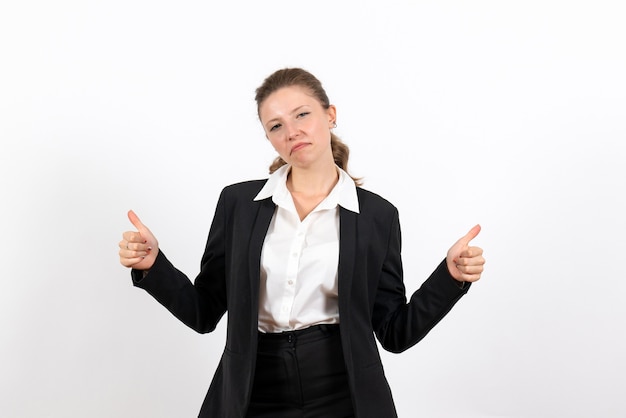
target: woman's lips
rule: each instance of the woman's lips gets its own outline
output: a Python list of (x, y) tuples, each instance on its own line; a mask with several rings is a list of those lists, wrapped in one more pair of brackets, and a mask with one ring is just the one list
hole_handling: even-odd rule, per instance
[(291, 148), (290, 155), (301, 149), (306, 146), (310, 143), (302, 142), (295, 145)]

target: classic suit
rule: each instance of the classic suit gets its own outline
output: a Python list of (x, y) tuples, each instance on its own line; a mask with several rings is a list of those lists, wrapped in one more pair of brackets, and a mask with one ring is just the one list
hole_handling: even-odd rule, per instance
[[(463, 288), (450, 276), (444, 260), (407, 302), (403, 280), (400, 227), (397, 208), (376, 194), (357, 187), (360, 214), (340, 207), (340, 237), (338, 279), (340, 333), (356, 417), (388, 418), (397, 416), (391, 393), (384, 374), (374, 335), (386, 350), (399, 353), (414, 345), (430, 331), (468, 290), (469, 282)], [(201, 264), (201, 270), (194, 283), (174, 267), (161, 251), (145, 279), (138, 271), (133, 271), (133, 284), (146, 290), (185, 324), (200, 333), (212, 332), (225, 312), (229, 311), (225, 349), (198, 417), (225, 418), (244, 418), (254, 378), (257, 342), (260, 265), (262, 245), (275, 209), (271, 198), (253, 201), (267, 180), (255, 180), (227, 186), (220, 195)]]

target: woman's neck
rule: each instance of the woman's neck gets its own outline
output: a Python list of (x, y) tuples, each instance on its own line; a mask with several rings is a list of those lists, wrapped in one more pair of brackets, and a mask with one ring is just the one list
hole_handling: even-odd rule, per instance
[(337, 183), (339, 176), (334, 160), (332, 164), (328, 164), (321, 168), (314, 169), (310, 168), (300, 168), (292, 166), (287, 179), (287, 187), (290, 192), (306, 196), (318, 196), (320, 195), (327, 196)]
[(292, 198), (301, 221), (318, 206), (330, 193), (337, 183), (339, 178), (339, 174), (333, 160), (333, 164), (323, 169), (314, 170), (292, 167), (287, 180), (287, 187), (291, 194)]

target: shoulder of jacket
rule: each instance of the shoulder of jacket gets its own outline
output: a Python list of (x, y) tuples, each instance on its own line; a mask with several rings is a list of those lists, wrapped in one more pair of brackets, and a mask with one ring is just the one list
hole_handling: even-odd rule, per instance
[(357, 195), (359, 200), (360, 206), (365, 208), (370, 207), (374, 207), (378, 210), (383, 209), (387, 209), (397, 211), (396, 207), (389, 201), (383, 197), (378, 194), (360, 187), (357, 187)]
[(259, 179), (257, 180), (249, 180), (236, 183), (225, 186), (222, 191), (222, 194), (233, 194), (245, 196), (252, 194), (254, 198), (257, 195), (267, 181), (267, 179)]

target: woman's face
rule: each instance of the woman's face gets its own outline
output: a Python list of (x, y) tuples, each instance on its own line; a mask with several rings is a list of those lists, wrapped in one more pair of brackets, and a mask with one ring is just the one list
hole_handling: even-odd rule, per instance
[(298, 86), (283, 87), (270, 95), (260, 104), (259, 115), (267, 137), (274, 148), (285, 162), (295, 167), (309, 167), (325, 158), (333, 159), (330, 143), (330, 132), (336, 117), (336, 108), (331, 105), (328, 109), (324, 109), (320, 102), (305, 88)]

